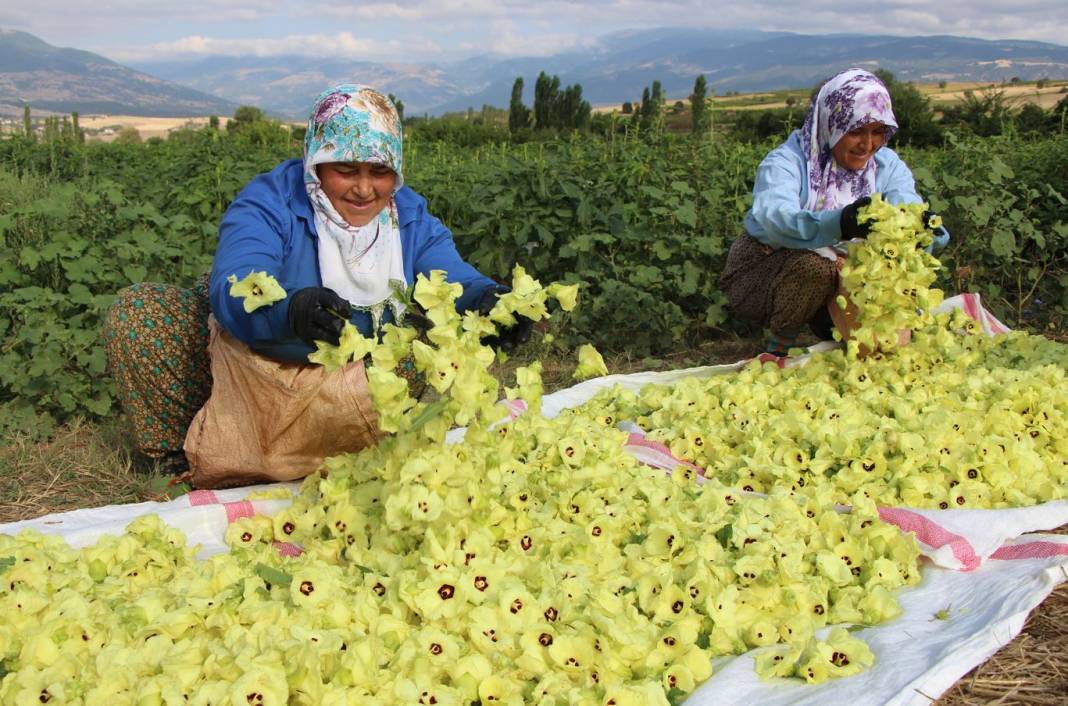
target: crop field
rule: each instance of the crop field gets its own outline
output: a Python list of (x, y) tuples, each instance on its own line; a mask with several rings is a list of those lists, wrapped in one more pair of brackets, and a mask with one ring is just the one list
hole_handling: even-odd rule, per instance
[[(330, 461), (330, 471), (305, 483), (292, 508), (274, 520), (250, 519), (226, 534), (234, 555), (201, 567), (165, 528), (142, 521), (118, 544), (100, 544), (91, 556), (55, 546), (0, 545), (0, 572), (9, 551), (48, 557), (58, 570), (46, 577), (19, 565), (16, 576), (28, 585), (75, 586), (86, 598), (87, 622), (116, 636), (111, 658), (151, 678), (163, 700), (167, 679), (135, 645), (150, 638), (151, 608), (109, 623), (108, 615), (149, 589), (159, 605), (201, 628), (167, 646), (242, 664), (234, 646), (279, 638), (245, 619), (269, 610), (277, 631), (324, 638), (299, 652), (308, 668), (288, 675), (279, 653), (248, 668), (232, 694), (219, 665), (200, 670), (195, 685), (205, 703), (257, 694), (261, 703), (335, 698), (321, 680), (410, 703), (432, 687), (388, 673), (430, 674), (443, 703), (531, 703), (555, 689), (577, 703), (678, 703), (707, 676), (708, 657), (775, 645), (760, 673), (814, 682), (850, 675), (871, 664), (871, 651), (843, 630), (817, 640), (814, 630), (832, 622), (880, 623), (897, 615), (893, 590), (918, 581), (915, 546), (867, 514), (837, 517), (832, 502), (894, 502), (1010, 507), (1063, 497), (1063, 379), (1068, 320), (1068, 133), (1007, 131), (990, 137), (949, 130), (940, 146), (900, 149), (924, 196), (952, 234), (951, 245), (910, 285), (979, 293), (987, 309), (1020, 333), (1003, 347), (921, 328), (913, 345), (888, 362), (862, 369), (842, 353), (795, 374), (754, 366), (732, 380), (603, 398), (550, 422), (523, 415), (504, 432), (487, 432), (486, 404), (498, 398), (497, 380), (471, 368), (479, 347), (454, 320), (438, 351), (466, 382), (436, 385), (437, 403), (397, 403), (396, 435), (375, 450)], [(102, 316), (120, 288), (145, 281), (188, 285), (210, 270), (220, 215), (251, 177), (301, 153), (292, 131), (266, 121), (223, 131), (194, 125), (139, 144), (7, 138), (0, 147), (0, 522), (71, 507), (162, 497), (167, 491), (148, 463), (136, 472), (99, 336)], [(575, 349), (593, 343), (616, 372), (733, 361), (757, 352), (760, 334), (732, 319), (716, 280), (748, 206), (756, 164), (783, 136), (752, 143), (717, 134), (571, 133), (522, 142), (489, 141), (473, 146), (421, 138), (415, 129), (405, 145), (405, 182), (429, 200), (429, 210), (451, 228), (461, 253), (482, 272), (510, 284), (517, 263), (543, 284), (578, 285), (579, 306), (539, 325), (534, 344), (493, 374), (528, 400), (569, 384)], [(992, 414), (1018, 432), (998, 453), (1033, 475), (1004, 482), (974, 475), (946, 414), (970, 415), (976, 430)], [(706, 469), (712, 490), (699, 494), (684, 480), (644, 472), (621, 452), (619, 419), (632, 419), (675, 454)], [(1037, 704), (1060, 688), (993, 661), (946, 697), (954, 705), (1025, 692)], [(48, 646), (28, 639), (21, 653), (0, 639), (0, 673), (44, 668)], [(342, 636), (373, 623), (385, 663), (367, 672)], [(1062, 674), (1064, 634), (1039, 618), (1031, 634), (1051, 669)], [(807, 412), (829, 415), (851, 448), (788, 421)], [(225, 643), (217, 636), (208, 600), (224, 600), (235, 625)], [(470, 421), (473, 429), (462, 447), (439, 444), (449, 421)], [(769, 597), (785, 595), (822, 617), (796, 621)], [(440, 566), (417, 557), (437, 551), (457, 582), (475, 568), (474, 589), (441, 579)], [(911, 471), (875, 484), (865, 475), (908, 457)], [(266, 551), (273, 540), (300, 542), (304, 557), (284, 560)], [(737, 623), (701, 591), (740, 601)], [(923, 433), (943, 439), (952, 464), (921, 444)], [(774, 474), (744, 473), (747, 458), (763, 455)], [(601, 586), (625, 567), (631, 576), (665, 577)], [(98, 648), (95, 635), (71, 642), (70, 655)], [(743, 488), (769, 497), (735, 505), (731, 493)], [(201, 593), (239, 577), (245, 589), (210, 595)], [(330, 590), (352, 599), (349, 613), (323, 597)], [(783, 547), (782, 563), (746, 547)], [(1063, 589), (1039, 612), (1065, 611)], [(558, 625), (558, 602), (571, 599), (577, 607)], [(780, 512), (791, 519), (785, 526), (752, 518)], [(152, 564), (121, 563), (129, 553), (155, 557)], [(48, 614), (64, 631), (75, 629), (61, 612)], [(736, 568), (711, 571), (701, 566), (724, 560)], [(953, 374), (926, 376), (943, 364), (957, 366)], [(72, 678), (71, 694), (95, 688)], [(421, 293), (430, 302), (448, 298), (438, 290)], [(912, 230), (885, 234), (904, 243)], [(333, 622), (307, 622), (317, 610)], [(20, 630), (37, 619), (19, 613)], [(511, 648), (494, 647), (499, 631)]]

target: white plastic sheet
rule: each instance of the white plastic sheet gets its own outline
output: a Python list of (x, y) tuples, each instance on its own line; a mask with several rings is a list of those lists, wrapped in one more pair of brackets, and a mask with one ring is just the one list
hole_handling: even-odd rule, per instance
[[(717, 661), (715, 675), (686, 700), (686, 706), (721, 706), (729, 704), (858, 706), (862, 704), (925, 705), (1018, 634), (1028, 613), (1036, 607), (1060, 581), (1068, 580), (1068, 537), (1053, 535), (1027, 535), (1007, 543), (974, 571), (964, 572), (923, 563), (921, 583), (899, 593), (904, 614), (892, 622), (857, 632), (872, 648), (877, 660), (872, 668), (857, 675), (815, 686), (784, 680), (762, 682), (753, 671), (752, 653)], [(277, 485), (215, 491), (196, 491), (166, 503), (141, 503), (72, 511), (0, 526), (0, 532), (11, 534), (27, 528), (64, 536), (73, 546), (87, 546), (103, 534), (116, 533), (137, 516), (153, 513), (187, 534), (191, 542), (202, 544), (201, 558), (227, 549), (223, 537), (227, 524), (240, 517), (278, 512), (289, 500), (246, 500), (248, 494)], [(986, 513), (984, 523), (1004, 511), (973, 511)], [(935, 614), (947, 608), (948, 620), (937, 620)], [(288, 554), (293, 545), (278, 545), (281, 552)], [(295, 492), (297, 483), (279, 484)], [(1016, 518), (1007, 518), (1004, 526), (1015, 526)]]
[[(793, 680), (760, 681), (753, 670), (752, 653), (717, 661), (715, 674), (686, 700), (686, 706), (708, 706), (730, 704), (842, 706), (928, 704), (1020, 632), (1026, 617), (1061, 581), (1068, 580), (1068, 536), (1022, 534), (1068, 523), (1068, 500), (1027, 508), (1004, 510), (954, 510), (938, 511), (886, 508), (883, 517), (900, 525), (912, 524), (926, 544), (923, 551), (934, 563), (924, 562), (921, 583), (900, 593), (904, 614), (890, 623), (855, 633), (871, 646), (877, 660), (872, 668), (857, 675), (812, 687)], [(196, 491), (166, 503), (141, 503), (72, 511), (0, 526), (0, 533), (12, 534), (27, 528), (64, 536), (73, 547), (87, 546), (104, 534), (116, 534), (138, 516), (155, 512), (168, 524), (185, 532), (191, 543), (201, 544), (201, 558), (227, 549), (223, 537), (227, 524), (240, 517), (275, 513), (290, 502), (286, 500), (247, 500), (251, 492), (283, 486), (295, 493), (298, 483), (213, 491)], [(583, 403), (601, 390), (618, 384), (633, 391), (649, 383), (666, 384), (688, 377), (731, 373), (745, 363), (654, 373), (605, 376), (544, 397), (543, 412), (547, 417)], [(956, 298), (946, 303), (979, 315), (988, 334), (1005, 329), (994, 317), (985, 318), (979, 302)], [(632, 438), (627, 445), (636, 455), (646, 454), (652, 465), (666, 462), (661, 451)], [(300, 550), (280, 542), (277, 550), (286, 555)], [(448, 440), (459, 441), (464, 430), (453, 430)], [(522, 413), (522, 405), (511, 405), (512, 414)], [(942, 610), (949, 612), (946, 621), (935, 617)]]

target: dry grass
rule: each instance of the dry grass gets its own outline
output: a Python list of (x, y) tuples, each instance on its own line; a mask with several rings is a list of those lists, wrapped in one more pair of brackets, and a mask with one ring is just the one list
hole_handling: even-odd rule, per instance
[[(19, 438), (0, 448), (0, 524), (68, 510), (122, 503), (167, 499), (166, 479), (151, 468), (144, 472), (133, 466), (129, 444), (122, 434), (120, 421), (107, 425), (76, 424), (68, 426), (47, 443), (33, 444)], [(1009, 705), (1048, 706), (1068, 704), (1068, 584), (1062, 584), (1032, 613), (1020, 635), (983, 664), (957, 682), (937, 703), (943, 706)], [(739, 338), (709, 343), (691, 350), (661, 358), (638, 358), (619, 356), (606, 360), (611, 373), (624, 373), (729, 363), (760, 353), (762, 340)], [(544, 360), (543, 378), (547, 393), (569, 386), (573, 361), (533, 350), (509, 361), (501, 372), (504, 380), (519, 366), (538, 356)], [(1068, 525), (1057, 531), (1068, 534)]]
[(63, 428), (50, 442), (32, 443), (18, 437), (0, 448), (0, 523), (12, 522), (75, 509), (142, 501), (164, 499), (166, 479), (148, 469), (146, 473), (133, 468), (130, 452), (117, 426), (102, 426), (85, 423), (75, 423)]
[[(972, 706), (1002, 704), (1034, 706), (1063, 706), (1068, 703), (1068, 583), (1061, 583), (1029, 617), (1021, 633), (992, 657), (958, 681), (937, 703), (943, 706)], [(1068, 525), (1060, 528), (1057, 533), (1068, 534)]]

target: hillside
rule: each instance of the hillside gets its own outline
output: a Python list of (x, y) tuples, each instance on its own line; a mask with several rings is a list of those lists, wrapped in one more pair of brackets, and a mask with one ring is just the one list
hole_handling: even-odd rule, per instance
[(20, 115), (25, 104), (38, 111), (120, 114), (151, 116), (191, 116), (213, 114), (230, 115), (237, 106), (229, 101), (137, 71), (90, 52), (53, 46), (28, 33), (0, 29), (0, 115)]
[(327, 86), (346, 81), (365, 83), (402, 99), (407, 115), (438, 114), (486, 105), (506, 106), (516, 77), (525, 78), (525, 102), (531, 104), (534, 82), (540, 71), (558, 75), (564, 85), (581, 83), (585, 98), (596, 106), (638, 100), (644, 87), (659, 80), (669, 100), (688, 96), (697, 75), (704, 74), (716, 94), (807, 88), (842, 68), (853, 65), (888, 69), (903, 81), (1001, 83), (1013, 79), (1068, 79), (1068, 46), (1011, 40), (990, 41), (950, 36), (904, 37), (861, 35), (810, 35), (752, 30), (679, 29), (663, 28), (618, 32), (602, 36), (588, 49), (540, 57), (478, 56), (450, 64), (384, 63), (299, 56), (273, 57), (207, 57), (193, 60), (142, 62), (132, 69), (90, 52), (55, 47), (27, 33), (0, 29), (0, 116), (21, 112), (24, 102), (38, 110), (144, 116), (231, 115), (239, 104), (257, 105), (275, 116), (301, 120), (317, 94)]

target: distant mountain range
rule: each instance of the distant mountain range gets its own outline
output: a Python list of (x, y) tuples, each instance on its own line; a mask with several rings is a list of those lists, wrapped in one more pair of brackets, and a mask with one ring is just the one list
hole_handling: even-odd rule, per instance
[(38, 110), (65, 113), (76, 111), (85, 114), (116, 114), (175, 117), (232, 114), (238, 105), (227, 100), (129, 68), (91, 52), (53, 46), (28, 33), (0, 28), (0, 115), (21, 115), (25, 103)]
[(806, 87), (848, 66), (886, 68), (906, 82), (961, 81), (999, 82), (1011, 79), (1068, 78), (1068, 47), (1046, 43), (1009, 40), (990, 41), (950, 36), (900, 37), (864, 35), (801, 35), (783, 32), (666, 28), (620, 32), (602, 36), (595, 48), (536, 58), (504, 58), (488, 55), (445, 64), (367, 62), (301, 57), (212, 57), (183, 61), (137, 62), (134, 70), (89, 52), (56, 48), (26, 33), (0, 30), (0, 107), (29, 103), (32, 107), (61, 111), (103, 112), (148, 115), (231, 114), (238, 103), (256, 105), (279, 117), (303, 119), (318, 92), (340, 81), (364, 83), (403, 99), (407, 115), (436, 114), (484, 105), (506, 106), (515, 77), (525, 78), (524, 102), (532, 104), (534, 80), (540, 71), (559, 75), (563, 85), (581, 83), (585, 99), (596, 105), (638, 100), (644, 87), (659, 79), (669, 99), (687, 96), (697, 75), (704, 74), (717, 93)]

